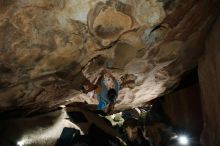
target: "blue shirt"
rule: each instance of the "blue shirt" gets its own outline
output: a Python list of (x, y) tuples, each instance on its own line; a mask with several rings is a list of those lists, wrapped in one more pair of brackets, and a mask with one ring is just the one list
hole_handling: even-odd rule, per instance
[[(97, 110), (101, 110), (105, 109), (110, 102), (107, 96), (108, 90), (104, 82), (104, 78), (102, 77), (103, 78), (99, 81), (98, 85), (100, 89), (99, 88), (100, 92), (96, 94), (98, 95), (97, 96), (99, 103), (97, 108), (99, 109)], [(114, 79), (113, 78), (116, 92), (117, 96), (120, 88), (118, 82)]]

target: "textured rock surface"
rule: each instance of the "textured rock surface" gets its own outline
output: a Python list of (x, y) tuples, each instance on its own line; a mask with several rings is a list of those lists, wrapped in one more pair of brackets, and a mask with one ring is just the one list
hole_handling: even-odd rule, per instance
[(0, 123), (0, 128), (1, 132), (0, 136), (2, 137), (0, 143), (1, 146), (18, 145), (17, 142), (24, 143), (21, 145), (32, 146), (52, 146), (56, 145), (56, 142), (59, 138), (65, 126), (66, 127), (73, 128), (81, 131), (79, 133), (83, 133), (78, 126), (68, 120), (68, 116), (66, 112), (64, 111), (55, 111), (49, 113), (43, 114), (39, 116), (37, 116), (26, 118), (18, 118), (5, 120), (1, 120)]
[(198, 84), (194, 84), (184, 89), (179, 90), (173, 93), (166, 95), (164, 99), (163, 108), (165, 113), (169, 118), (171, 123), (176, 127), (184, 129), (186, 133), (188, 133), (193, 137), (198, 140), (200, 137), (201, 132), (203, 124), (202, 117), (202, 113), (201, 102), (199, 86)]
[(138, 106), (169, 91), (178, 83), (180, 75), (185, 71), (197, 65), (197, 60), (204, 48), (204, 42), (207, 33), (216, 15), (219, 8), (219, 2), (215, 0), (202, 0), (198, 1), (190, 0), (183, 1), (177, 0), (172, 1), (168, 0), (88, 0), (8, 0), (0, 0), (0, 112), (18, 109), (24, 109), (31, 112), (54, 108), (60, 105), (78, 101), (92, 103), (97, 103), (97, 101), (79, 92), (81, 86), (86, 79), (93, 80), (105, 66), (110, 66), (113, 75), (118, 79), (125, 74), (130, 74), (135, 81), (134, 85), (122, 89), (118, 98), (117, 109), (134, 106)]
[(206, 48), (205, 55), (200, 59), (199, 66), (199, 78), (201, 89), (202, 95), (202, 99), (204, 123), (204, 128), (202, 136), (202, 141), (204, 146), (212, 146), (216, 145), (216, 146), (220, 145), (220, 124), (219, 122), (220, 118), (219, 114), (220, 94), (220, 83), (219, 85), (220, 79), (220, 44), (219, 39), (220, 27), (220, 19), (218, 18), (206, 42)]

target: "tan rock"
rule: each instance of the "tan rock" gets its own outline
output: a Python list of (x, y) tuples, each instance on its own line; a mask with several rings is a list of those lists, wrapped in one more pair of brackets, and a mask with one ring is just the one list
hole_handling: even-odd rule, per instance
[(89, 27), (91, 31), (94, 35), (100, 39), (102, 45), (106, 46), (110, 44), (112, 42), (118, 39), (119, 36), (123, 33), (131, 29), (133, 24), (132, 19), (127, 15), (119, 11), (117, 11), (115, 7), (110, 7), (103, 3), (98, 3), (95, 8), (90, 11), (90, 14), (88, 18), (89, 23)]
[(149, 1), (144, 0), (140, 0), (136, 1), (132, 0), (120, 0), (126, 4), (129, 4), (132, 8), (132, 16), (136, 19), (140, 26), (141, 25), (145, 25), (149, 28), (150, 27), (152, 27), (160, 23), (166, 16), (166, 15), (165, 11), (163, 7), (163, 3), (161, 3), (155, 0), (147, 0)]
[[(110, 67), (109, 71), (119, 80), (123, 75), (128, 74), (135, 77), (133, 85), (128, 85), (120, 92), (117, 104), (117, 109), (139, 106), (150, 100), (162, 95), (178, 83), (181, 74), (197, 65), (198, 58), (202, 54), (206, 37), (219, 9), (217, 1), (209, 1), (207, 0), (195, 1), (188, 0), (183, 3), (182, 1), (134, 0), (27, 0), (8, 1), (0, 0), (0, 96), (1, 104), (0, 111), (17, 108), (32, 109), (31, 112), (50, 110), (64, 104), (80, 101), (85, 101), (89, 103), (98, 103), (79, 92), (86, 79), (91, 81), (100, 76), (100, 71), (104, 68)], [(17, 92), (16, 88), (21, 86), (25, 87), (21, 92)], [(13, 98), (9, 95), (13, 92)]]

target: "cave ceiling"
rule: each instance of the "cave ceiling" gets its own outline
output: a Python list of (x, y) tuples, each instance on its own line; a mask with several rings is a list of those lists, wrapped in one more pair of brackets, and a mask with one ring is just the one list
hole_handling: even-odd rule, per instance
[(178, 84), (183, 73), (196, 67), (198, 59), (203, 52), (206, 36), (216, 17), (219, 7), (219, 2), (215, 0), (102, 0), (0, 0), (0, 112), (6, 112), (21, 109), (25, 109), (30, 113), (54, 108), (76, 102), (86, 102), (90, 104), (97, 104), (97, 100), (86, 95), (80, 91), (82, 86), (86, 80), (92, 81), (99, 76), (101, 70), (109, 65), (111, 66), (109, 70), (115, 77), (121, 83), (121, 77), (126, 77), (123, 79), (133, 81), (122, 88), (117, 99), (116, 109), (123, 109), (142, 105), (151, 100), (172, 91)]

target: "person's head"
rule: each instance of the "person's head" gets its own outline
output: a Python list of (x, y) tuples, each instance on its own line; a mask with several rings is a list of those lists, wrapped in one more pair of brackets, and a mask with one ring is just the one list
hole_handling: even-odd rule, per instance
[(115, 89), (112, 88), (108, 90), (107, 95), (108, 98), (110, 102), (106, 108), (105, 108), (104, 112), (108, 114), (110, 114), (114, 109), (115, 102), (117, 97), (117, 94)]
[(140, 130), (138, 124), (138, 120), (137, 120), (133, 118), (130, 118), (126, 120), (123, 125), (124, 128), (126, 133), (129, 140), (129, 141), (133, 141), (137, 139), (140, 135)]
[(113, 103), (114, 103), (117, 97), (117, 93), (115, 89), (112, 88), (108, 90), (107, 96), (110, 102)]

